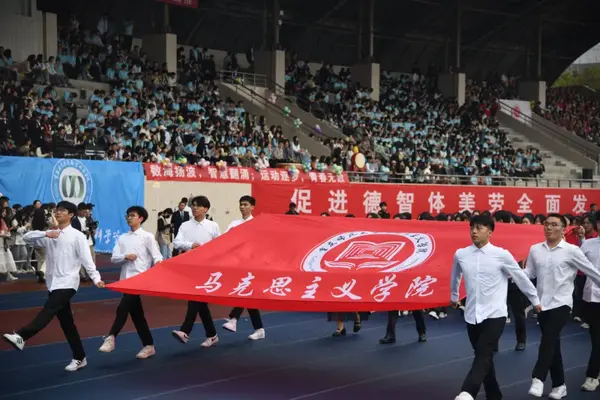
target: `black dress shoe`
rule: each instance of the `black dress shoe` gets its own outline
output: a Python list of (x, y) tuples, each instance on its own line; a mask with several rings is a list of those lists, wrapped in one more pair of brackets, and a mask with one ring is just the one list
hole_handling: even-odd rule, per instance
[(526, 348), (526, 343), (524, 342), (518, 342), (515, 348), (515, 351), (524, 351)]
[(336, 330), (332, 335), (333, 337), (346, 336), (346, 329), (344, 328), (340, 331), (341, 330)]
[(427, 338), (425, 334), (420, 334), (418, 340), (419, 343), (422, 343), (427, 342)]
[(396, 342), (395, 334), (387, 333), (385, 337), (379, 340), (380, 344), (392, 344)]

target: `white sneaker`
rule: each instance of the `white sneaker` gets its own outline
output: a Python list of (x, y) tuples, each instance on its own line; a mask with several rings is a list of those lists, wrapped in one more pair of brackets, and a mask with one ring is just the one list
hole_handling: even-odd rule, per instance
[(582, 322), (581, 318), (576, 316), (577, 317), (575, 317), (572, 319), (576, 322)]
[(403, 311), (402, 314), (404, 316), (408, 316), (409, 314), (409, 312), (407, 311)]
[(108, 353), (114, 351), (115, 347), (115, 338), (113, 335), (109, 335), (104, 339), (104, 343), (102, 345), (98, 350), (99, 352)]
[(210, 347), (217, 344), (219, 340), (218, 337), (219, 336), (214, 335), (216, 336), (208, 338), (199, 346), (206, 348)]
[(155, 348), (153, 345), (149, 345), (142, 348), (142, 349), (136, 356), (137, 359), (146, 359), (156, 354)]
[(442, 319), (446, 318), (447, 317), (447, 313), (443, 312), (440, 312), (439, 314), (439, 318)]
[(430, 311), (428, 315), (434, 319), (437, 320), (439, 320), (439, 316), (438, 315), (435, 311)]
[(587, 377), (584, 383), (581, 388), (584, 391), (592, 392), (596, 390), (600, 383), (598, 379)]
[(248, 336), (248, 339), (253, 340), (258, 340), (265, 339), (265, 330), (262, 328), (255, 330), (255, 332)]
[(533, 378), (531, 386), (529, 390), (528, 394), (537, 397), (542, 397), (544, 388), (544, 383), (540, 380), (536, 378)]
[(15, 333), (11, 334), (5, 334), (3, 335), (3, 339), (10, 344), (16, 349), (22, 351), (24, 347), (25, 343), (25, 342), (21, 336)]
[(511, 319), (509, 318), (507, 318), (505, 323), (508, 324), (510, 324), (511, 323)]
[(6, 278), (7, 276), (7, 281), (14, 281), (19, 279), (11, 274), (11, 273), (7, 273)]
[(559, 400), (567, 396), (567, 388), (565, 384), (561, 385), (561, 386), (553, 388), (551, 392), (548, 397), (550, 399), (554, 399)]
[(188, 340), (188, 335), (185, 333), (181, 331), (174, 330), (173, 332), (172, 330), (172, 336), (182, 343), (185, 344), (187, 344)]
[(65, 371), (73, 372), (78, 370), (87, 366), (87, 362), (85, 358), (81, 361), (73, 359), (70, 363), (70, 364), (65, 367)]
[(584, 323), (581, 324), (581, 328), (585, 329), (589, 329), (590, 328), (589, 324), (584, 322)]
[(235, 318), (230, 318), (232, 319), (228, 319), (227, 322), (222, 325), (222, 328), (231, 332), (234, 332), (235, 334), (237, 327), (237, 319)]
[(474, 400), (474, 398), (467, 392), (461, 392), (457, 397), (456, 395), (455, 400)]

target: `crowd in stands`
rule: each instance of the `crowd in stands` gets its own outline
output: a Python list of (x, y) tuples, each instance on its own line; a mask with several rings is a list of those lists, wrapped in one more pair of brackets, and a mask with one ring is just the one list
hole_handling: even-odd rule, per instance
[(540, 152), (534, 148), (514, 148), (504, 131), (500, 130), (494, 117), (498, 109), (497, 98), (514, 92), (515, 80), (500, 76), (486, 84), (468, 83), (465, 104), (460, 108), (455, 99), (443, 97), (436, 87), (435, 77), (417, 74), (390, 74), (382, 70), (379, 102), (371, 100), (371, 90), (352, 82), (351, 70), (343, 67), (337, 74), (331, 65), (324, 65), (313, 75), (307, 62), (293, 58), (286, 71), (286, 91), (298, 97), (301, 104), (308, 104), (311, 110), (333, 125), (343, 128), (345, 133), (353, 134), (357, 139), (359, 150), (367, 156), (366, 174), (382, 181), (401, 176), (411, 176), (414, 181), (425, 181), (436, 175), (456, 175), (472, 177), (473, 183), (491, 183), (494, 177), (538, 177), (545, 172)]
[(533, 110), (556, 124), (600, 147), (600, 102), (588, 96), (581, 95), (577, 88), (564, 88), (552, 88), (547, 91), (546, 96), (546, 110), (537, 107)]

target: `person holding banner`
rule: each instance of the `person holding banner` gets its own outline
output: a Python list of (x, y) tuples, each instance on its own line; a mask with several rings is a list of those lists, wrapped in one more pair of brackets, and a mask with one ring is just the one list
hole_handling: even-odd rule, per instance
[(567, 243), (564, 239), (568, 222), (564, 216), (552, 213), (548, 215), (544, 222), (544, 229), (545, 241), (532, 246), (528, 257), (525, 270), (531, 279), (537, 278), (537, 290), (542, 303), (543, 310), (538, 317), (539, 324), (542, 334), (537, 361), (532, 373), (532, 382), (529, 392), (531, 396), (539, 397), (543, 395), (545, 381), (549, 371), (552, 379), (552, 390), (548, 398), (555, 399), (560, 399), (567, 396), (567, 388), (565, 382), (560, 342), (561, 331), (569, 318), (573, 305), (574, 280), (579, 269), (596, 284), (600, 286), (600, 272), (586, 257), (578, 246)]
[(519, 288), (530, 300), (537, 310), (541, 311), (540, 302), (535, 288), (525, 272), (509, 252), (490, 243), (490, 239), (495, 227), (494, 221), (490, 215), (478, 215), (471, 218), (470, 227), (472, 245), (456, 251), (451, 273), (451, 302), (455, 308), (459, 307), (459, 291), (461, 279), (464, 278), (467, 299), (464, 313), (469, 339), (475, 352), (475, 356), (471, 368), (462, 385), (461, 393), (454, 400), (473, 400), (477, 395), (483, 383), (487, 399), (502, 399), (500, 387), (496, 379), (493, 357), (505, 325), (508, 312), (507, 308), (508, 278), (511, 277)]
[(73, 372), (85, 367), (87, 363), (83, 344), (73, 318), (71, 307), (71, 300), (78, 290), (80, 282), (79, 268), (83, 265), (96, 286), (104, 289), (104, 283), (92, 260), (85, 235), (71, 226), (71, 220), (77, 211), (77, 207), (72, 203), (62, 200), (56, 207), (55, 217), (59, 228), (46, 231), (32, 231), (25, 234), (23, 238), (25, 242), (46, 250), (46, 282), (49, 294), (46, 302), (43, 308), (31, 322), (13, 334), (4, 334), (2, 338), (18, 350), (23, 350), (26, 341), (33, 337), (48, 325), (56, 315), (73, 354), (73, 359), (64, 369)]
[[(585, 316), (585, 320), (589, 325), (589, 329), (592, 345), (591, 353), (584, 383), (581, 390), (592, 392), (596, 390), (600, 384), (599, 377), (600, 379), (600, 285), (595, 284), (592, 280), (586, 280), (582, 296), (584, 303), (583, 312)], [(581, 250), (591, 263), (598, 269), (600, 269), (600, 239), (597, 235), (590, 239), (584, 239), (581, 246)], [(600, 212), (596, 212), (595, 217), (591, 214), (587, 217), (589, 221), (595, 222), (594, 229), (596, 232), (600, 226), (598, 222), (600, 216)], [(589, 232), (581, 232), (584, 234)]]
[[(112, 253), (111, 261), (116, 264), (122, 264), (121, 268), (120, 279), (127, 279), (146, 271), (163, 260), (163, 259), (153, 234), (144, 230), (141, 225), (148, 219), (148, 211), (139, 205), (127, 208), (126, 215), (127, 222), (131, 229), (130, 232), (124, 234), (119, 237)], [(98, 351), (106, 353), (112, 352), (115, 348), (115, 341), (130, 315), (143, 346), (142, 350), (137, 354), (136, 359), (146, 359), (156, 354), (152, 334), (145, 318), (140, 295), (124, 294), (117, 309), (115, 318), (109, 334)]]
[[(200, 246), (218, 237), (220, 233), (218, 224), (207, 219), (206, 215), (211, 206), (208, 198), (204, 196), (198, 196), (192, 199), (192, 211), (193, 219), (182, 223), (174, 242), (174, 246), (180, 253), (184, 253)], [(205, 302), (188, 301), (188, 305), (186, 315), (184, 321), (179, 330), (172, 331), (172, 336), (182, 343), (186, 344), (196, 319), (196, 316), (199, 315), (204, 327), (207, 339), (201, 345), (201, 347), (210, 347), (218, 343), (218, 338), (210, 310)]]
[[(242, 219), (235, 220), (231, 222), (226, 231), (226, 233), (232, 229), (244, 223), (253, 219), (252, 212), (257, 201), (252, 197), (248, 195), (240, 197), (239, 204), (239, 208), (242, 215)], [(255, 309), (248, 309), (248, 313), (255, 331), (247, 337), (252, 340), (260, 340), (265, 338), (265, 332), (259, 310)], [(225, 324), (222, 325), (223, 329), (236, 333), (237, 323), (243, 311), (243, 307), (236, 307), (229, 313), (229, 318)]]

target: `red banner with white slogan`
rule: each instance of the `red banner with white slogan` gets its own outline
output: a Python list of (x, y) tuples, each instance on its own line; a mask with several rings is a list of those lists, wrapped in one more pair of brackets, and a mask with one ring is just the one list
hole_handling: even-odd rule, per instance
[(156, 0), (157, 2), (166, 3), (170, 5), (185, 7), (190, 8), (197, 8), (198, 6), (198, 0)]
[(428, 212), (432, 214), (481, 211), (488, 210), (492, 212), (500, 210), (510, 211), (518, 215), (529, 213), (538, 214), (557, 213), (577, 215), (588, 212), (592, 203), (600, 203), (600, 191), (593, 189), (573, 189), (484, 186), (377, 184), (317, 185), (284, 185), (255, 183), (252, 187), (252, 194), (257, 200), (255, 214), (264, 213), (280, 214), (286, 212), (290, 202), (296, 203), (298, 213), (308, 215), (319, 215), (323, 212), (328, 212), (331, 216), (353, 214), (358, 217), (363, 217), (370, 213), (377, 213), (380, 202), (386, 202), (391, 214), (409, 212), (415, 219), (420, 213)]
[(194, 165), (186, 165), (151, 163), (144, 163), (144, 169), (147, 180), (170, 181), (195, 181), (251, 183), (255, 182), (278, 183), (324, 183), (333, 184), (348, 183), (348, 177), (346, 173), (338, 174), (330, 172), (301, 172), (297, 170), (294, 172), (281, 168), (270, 168), (258, 170), (254, 168), (246, 167), (224, 167), (210, 166), (202, 167)]
[[(454, 253), (459, 248), (471, 245), (468, 223), (449, 222), (338, 218), (325, 223), (322, 217), (274, 215), (261, 215), (231, 230), (214, 240), (186, 253), (167, 260), (140, 275), (108, 285), (110, 289), (125, 293), (158, 296), (249, 308), (288, 311), (356, 311), (415, 310), (448, 305), (450, 301), (450, 276)], [(493, 243), (510, 251), (517, 260), (525, 259), (531, 245), (543, 239), (542, 227), (538, 225), (498, 224), (493, 236)]]

